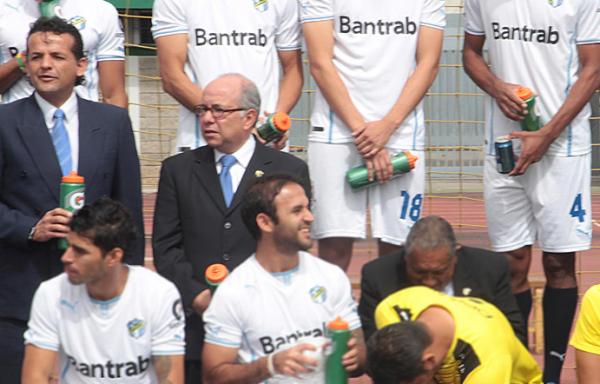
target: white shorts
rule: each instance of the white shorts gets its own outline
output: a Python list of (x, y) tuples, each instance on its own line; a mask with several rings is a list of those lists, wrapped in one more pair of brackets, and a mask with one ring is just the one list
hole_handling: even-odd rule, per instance
[(515, 250), (527, 245), (532, 245), (537, 238), (540, 248), (544, 251), (556, 253), (565, 253), (590, 249), (592, 237), (591, 186), (591, 154), (568, 157), (546, 155), (538, 162), (531, 165), (523, 176), (510, 177), (497, 171), (495, 156), (486, 156), (484, 175), (484, 196), (489, 235), (493, 251), (504, 252)]
[[(316, 239), (336, 237), (366, 238), (366, 209), (370, 210), (371, 225), (373, 237), (390, 244), (402, 245), (412, 225), (420, 218), (424, 199), (424, 177), (425, 159), (423, 151), (411, 151), (418, 159), (415, 167), (411, 172), (391, 180), (382, 185), (377, 185), (353, 191), (345, 177), (346, 172), (351, 168), (363, 163), (362, 158), (356, 150), (353, 143), (331, 144), (316, 142), (308, 142), (308, 161), (313, 187), (313, 198), (312, 207), (315, 217), (312, 227), (312, 236)], [(392, 155), (401, 149), (388, 149)]]

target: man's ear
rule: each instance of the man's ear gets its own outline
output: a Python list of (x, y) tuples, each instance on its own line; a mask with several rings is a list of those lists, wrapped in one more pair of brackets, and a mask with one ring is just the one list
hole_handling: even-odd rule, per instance
[(271, 233), (273, 230), (274, 225), (273, 221), (270, 216), (269, 216), (265, 213), (259, 213), (256, 218), (256, 222), (261, 232)]
[(434, 354), (432, 352), (424, 351), (423, 354), (422, 361), (423, 367), (426, 371), (426, 372), (430, 373), (435, 369), (437, 365), (436, 363)]
[(244, 117), (244, 128), (251, 131), (255, 127), (256, 123), (258, 120), (258, 116), (259, 112), (255, 109), (251, 108), (246, 111)]
[(119, 247), (116, 247), (111, 250), (105, 255), (105, 261), (107, 264), (107, 266), (111, 267), (117, 264), (122, 262), (124, 254), (124, 253), (123, 249)]

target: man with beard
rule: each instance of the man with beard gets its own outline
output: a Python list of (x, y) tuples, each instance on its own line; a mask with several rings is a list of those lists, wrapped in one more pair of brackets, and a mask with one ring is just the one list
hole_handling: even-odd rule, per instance
[(319, 362), (305, 353), (315, 352), (314, 338), (323, 338), (325, 323), (339, 316), (349, 324), (352, 335), (342, 362), (347, 372), (356, 374), (360, 373), (364, 360), (363, 338), (355, 303), (352, 298), (350, 282), (342, 270), (305, 252), (311, 247), (310, 226), (314, 219), (309, 207), (309, 201), (301, 185), (291, 176), (273, 175), (262, 178), (248, 190), (242, 212), (244, 223), (257, 241), (256, 253), (239, 266), (219, 287), (204, 317), (206, 334), (203, 355), (204, 381), (210, 383), (232, 382), (255, 383), (274, 380), (286, 380), (285, 376), (299, 377), (314, 370)]

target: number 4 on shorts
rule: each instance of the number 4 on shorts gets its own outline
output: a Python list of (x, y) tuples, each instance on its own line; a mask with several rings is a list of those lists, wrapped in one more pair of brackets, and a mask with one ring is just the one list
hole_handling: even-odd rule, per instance
[(577, 194), (573, 202), (573, 204), (570, 211), (570, 216), (578, 218), (579, 223), (580, 222), (584, 222), (584, 219), (586, 212), (583, 208), (582, 203), (582, 197), (580, 192), (579, 194)]

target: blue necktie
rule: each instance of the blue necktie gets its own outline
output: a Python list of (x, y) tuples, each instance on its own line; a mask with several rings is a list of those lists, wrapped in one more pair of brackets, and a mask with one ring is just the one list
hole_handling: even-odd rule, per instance
[(236, 158), (232, 155), (226, 154), (220, 158), (219, 162), (221, 163), (222, 167), (219, 177), (220, 182), (224, 197), (225, 202), (227, 207), (229, 207), (231, 203), (233, 196), (233, 189), (231, 176), (230, 171), (231, 167), (236, 163)]
[(71, 148), (66, 128), (64, 122), (64, 113), (61, 109), (57, 109), (54, 114), (54, 126), (51, 133), (53, 143), (63, 176), (69, 174), (72, 170)]

